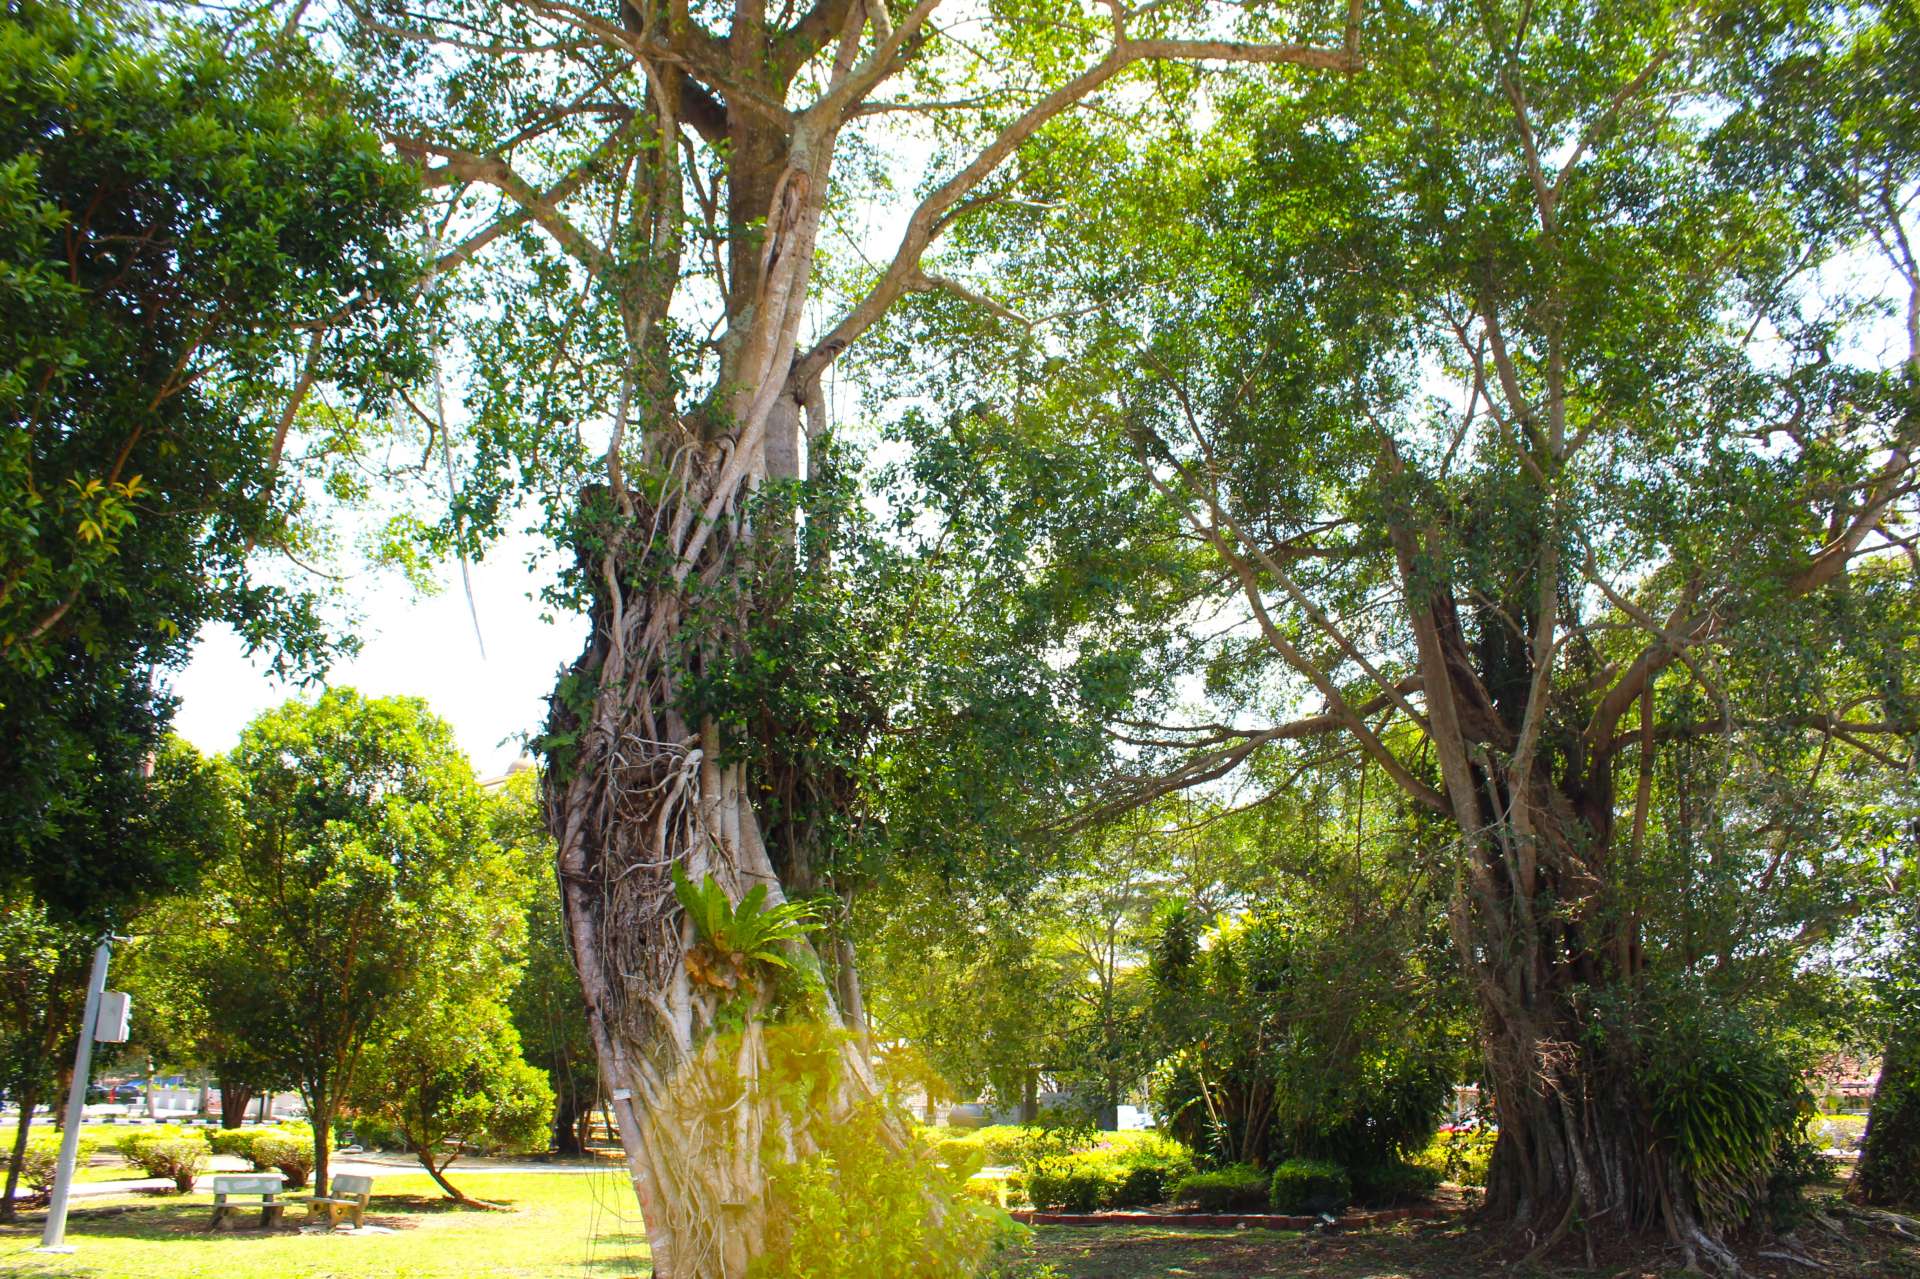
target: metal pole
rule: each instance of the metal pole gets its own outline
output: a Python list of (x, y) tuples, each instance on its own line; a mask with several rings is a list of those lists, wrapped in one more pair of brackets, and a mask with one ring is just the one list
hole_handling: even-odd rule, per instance
[(69, 1196), (74, 1174), (86, 1092), (90, 1082), (91, 1058), (99, 1007), (106, 980), (112, 940), (111, 934), (101, 941), (95, 953), (76, 1050), (62, 1142), (41, 1245), (37, 1252), (73, 1253), (73, 1246), (63, 1243)]

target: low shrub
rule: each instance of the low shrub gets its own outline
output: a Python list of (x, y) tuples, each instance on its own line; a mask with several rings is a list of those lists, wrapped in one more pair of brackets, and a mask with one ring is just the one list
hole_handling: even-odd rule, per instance
[(1146, 1206), (1167, 1201), (1176, 1185), (1195, 1171), (1191, 1153), (1181, 1143), (1156, 1135), (1150, 1135), (1145, 1139), (1118, 1146), (1112, 1153), (1122, 1173), (1110, 1192), (1109, 1206), (1118, 1207)]
[(286, 1189), (297, 1190), (305, 1187), (313, 1169), (314, 1159), (311, 1130), (302, 1133), (284, 1129), (278, 1130), (262, 1130), (252, 1144), (249, 1158), (256, 1170), (275, 1169), (284, 1175)]
[(974, 1177), (962, 1183), (961, 1192), (969, 1198), (977, 1200), (994, 1208), (1004, 1210), (1007, 1206), (1009, 1184), (1005, 1179), (989, 1177)]
[[(62, 1135), (56, 1132), (30, 1135), (25, 1151), (21, 1182), (29, 1192), (26, 1205), (43, 1204), (51, 1193), (55, 1181)], [(85, 1167), (98, 1148), (98, 1143), (82, 1136), (77, 1146), (76, 1167)]]
[(1031, 1151), (1043, 1134), (1043, 1130), (1019, 1125), (991, 1125), (973, 1131), (962, 1140), (973, 1144), (981, 1153), (984, 1166), (1006, 1166), (1019, 1164)]
[(397, 1127), (373, 1115), (355, 1115), (349, 1120), (338, 1120), (335, 1124), (335, 1143), (339, 1146), (356, 1144), (365, 1150), (408, 1151), (407, 1140)]
[(1324, 1160), (1296, 1158), (1284, 1161), (1273, 1170), (1268, 1201), (1277, 1212), (1294, 1214), (1340, 1213), (1353, 1201), (1353, 1187), (1347, 1171), (1338, 1165)]
[(245, 1159), (254, 1171), (278, 1170), (286, 1177), (286, 1189), (297, 1190), (305, 1187), (313, 1168), (312, 1127), (305, 1124), (285, 1124), (277, 1126), (214, 1131), (206, 1134), (212, 1153)]
[(1463, 1186), (1485, 1187), (1496, 1134), (1484, 1128), (1462, 1128), (1437, 1134), (1427, 1148), (1410, 1160), (1413, 1164), (1433, 1170), (1444, 1181)]
[(1112, 1158), (1098, 1153), (1089, 1152), (1042, 1159), (1026, 1171), (1025, 1186), (1028, 1198), (1035, 1208), (1045, 1211), (1086, 1213), (1111, 1203), (1114, 1190), (1122, 1179), (1122, 1170)]
[(1220, 1169), (1186, 1175), (1175, 1185), (1172, 1196), (1175, 1201), (1193, 1203), (1208, 1212), (1228, 1212), (1260, 1207), (1268, 1196), (1268, 1177), (1249, 1164), (1234, 1164)]
[(958, 1178), (969, 1178), (986, 1164), (985, 1155), (979, 1143), (961, 1139), (941, 1139), (932, 1143), (933, 1157)]
[(171, 1179), (179, 1192), (191, 1191), (196, 1178), (205, 1169), (210, 1147), (204, 1134), (168, 1125), (131, 1132), (116, 1143), (116, 1150), (149, 1177)]
[(1430, 1166), (1401, 1161), (1392, 1162), (1354, 1169), (1351, 1174), (1354, 1195), (1360, 1202), (1377, 1207), (1388, 1207), (1420, 1202), (1430, 1197), (1442, 1179), (1440, 1173)]

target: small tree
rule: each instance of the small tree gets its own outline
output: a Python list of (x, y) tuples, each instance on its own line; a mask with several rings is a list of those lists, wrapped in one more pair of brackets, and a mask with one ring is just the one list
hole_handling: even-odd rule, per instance
[(553, 1147), (560, 1155), (577, 1156), (584, 1152), (584, 1129), (598, 1099), (598, 1066), (586, 1018), (584, 1001), (565, 931), (552, 842), (540, 820), (536, 788), (538, 774), (530, 769), (511, 775), (496, 796), (495, 837), (526, 878), (525, 961), (509, 1000), (513, 1023), (526, 1058), (545, 1071), (554, 1099), (552, 1122)]
[(240, 832), (232, 875), (233, 928), (249, 940), (250, 971), (232, 988), (250, 997), (225, 1011), (241, 1035), (302, 1092), (314, 1130), (314, 1185), (325, 1193), (331, 1123), (352, 1090), (361, 1055), (381, 1018), (407, 999), (413, 985), (445, 951), (444, 939), (481, 937), (494, 922), (490, 904), (501, 899), (500, 864), (487, 833), (485, 799), (446, 725), (415, 699), (370, 699), (336, 688), (309, 705), (294, 702), (258, 717), (246, 730), (233, 757), (240, 785)]
[(505, 1007), (490, 998), (441, 1001), (424, 989), (411, 1014), (393, 1036), (371, 1047), (359, 1077), (355, 1108), (389, 1122), (403, 1137), (409, 1150), (448, 1196), (470, 1206), (491, 1207), (464, 1194), (447, 1179), (446, 1170), (467, 1149), (544, 1150), (555, 1097), (543, 1071), (522, 1059), (520, 1043)]

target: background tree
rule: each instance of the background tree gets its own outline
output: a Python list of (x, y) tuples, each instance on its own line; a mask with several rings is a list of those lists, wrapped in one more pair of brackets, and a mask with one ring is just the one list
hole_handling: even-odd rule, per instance
[(586, 1021), (586, 1011), (565, 930), (552, 843), (539, 814), (536, 773), (529, 769), (512, 773), (496, 795), (495, 838), (518, 867), (526, 885), (525, 960), (510, 997), (512, 1021), (527, 1059), (544, 1070), (555, 1101), (551, 1124), (554, 1150), (564, 1156), (581, 1156), (594, 1109), (600, 1102), (598, 1066)]
[(272, 1057), (252, 1041), (246, 1028), (257, 1019), (247, 1010), (271, 1006), (279, 1000), (267, 974), (253, 964), (253, 941), (243, 932), (235, 892), (233, 851), (230, 844), (222, 858), (207, 863), (196, 891), (157, 902), (140, 915), (134, 942), (124, 953), (124, 984), (137, 1002), (142, 1038), (159, 1043), (160, 1055), (174, 1067), (205, 1071), (220, 1092), (222, 1128), (242, 1127), (249, 1107), (259, 1098), (292, 1083)]
[[(402, 319), (410, 259), (397, 236), (417, 197), (412, 176), (346, 115), (350, 97), (299, 45), (244, 31), (229, 41), (138, 6), (25, 3), (11, 7), (0, 41), (0, 369), (0, 743), (0, 892), (30, 920), (79, 939), (127, 925), (141, 904), (191, 883), (201, 827), (181, 809), (176, 749), (164, 741), (174, 704), (159, 682), (207, 622), (226, 621), (291, 669), (316, 664), (327, 651), (314, 596), (262, 580), (247, 559), (254, 547), (310, 552), (316, 539), (301, 517), (319, 490), (307, 488), (365, 437), (364, 423), (341, 416), (321, 441), (294, 421), (308, 388), (368, 393), (414, 365), (414, 347)], [(35, 1100), (78, 1015), (71, 962), (60, 962), (54, 984), (8, 1032), (21, 1034), (16, 1095)]]
[(92, 953), (98, 940), (85, 930), (50, 917), (43, 903), (18, 891), (0, 901), (0, 1033), (1, 1086), (21, 1113), (10, 1141), (4, 1195), (0, 1195), (0, 1219), (14, 1220), (14, 1197), (20, 1183), (33, 1113), (42, 1100), (53, 1095), (57, 1058), (80, 1014)]
[(94, 775), (102, 784), (83, 794), (63, 796), (63, 805), (89, 798), (137, 800), (138, 806), (70, 816), (62, 821), (75, 842), (63, 848), (60, 862), (78, 876), (90, 862), (130, 870), (128, 880), (103, 879), (91, 888), (78, 912), (51, 905), (29, 884), (0, 882), (7, 922), (0, 929), (0, 971), (5, 973), (5, 1002), (0, 1004), (0, 1033), (7, 1045), (0, 1083), (21, 1107), (6, 1176), (8, 1191), (0, 1209), (10, 1210), (11, 1190), (16, 1185), (34, 1106), (56, 1098), (53, 1086), (73, 1051), (93, 952), (107, 926), (133, 918), (143, 900), (163, 887), (191, 885), (207, 862), (220, 857), (227, 831), (224, 788), (218, 768), (183, 741), (168, 737), (143, 761), (114, 761)]
[(476, 945), (492, 945), (493, 929), (516, 923), (510, 877), (490, 839), (486, 799), (447, 727), (414, 698), (369, 699), (347, 689), (332, 689), (310, 704), (291, 702), (249, 724), (232, 756), (238, 787), (239, 827), (233, 869), (233, 928), (250, 946), (245, 1001), (218, 1011), (300, 1091), (314, 1130), (314, 1185), (325, 1193), (332, 1121), (353, 1090), (362, 1055), (382, 1016), (404, 1003), (437, 955), (468, 959)]
[(456, 1202), (475, 1207), (493, 1206), (470, 1198), (450, 1183), (446, 1170), (465, 1152), (544, 1150), (555, 1099), (543, 1071), (522, 1058), (521, 1044), (503, 1005), (483, 993), (449, 994), (430, 978), (387, 1013), (392, 1028), (370, 1046), (356, 1076), (355, 1109), (391, 1124), (438, 1186)]
[[(990, 330), (927, 305), (901, 352), (964, 331), (948, 367), (892, 363), (900, 387), (951, 391), (942, 403), (1014, 442), (1052, 433), (1059, 464), (1102, 453), (1135, 459), (1134, 487), (1178, 514), (1228, 590), (1215, 607), (1236, 617), (1198, 662), (1211, 704), (1182, 716), (1167, 697), (1135, 714), (1139, 754), (1115, 775), (1111, 808), (1213, 780), (1298, 742), (1354, 752), (1431, 819), (1448, 823), (1461, 874), (1449, 924), (1482, 1011), (1483, 1047), (1500, 1121), (1489, 1207), (1552, 1242), (1579, 1219), (1660, 1225), (1695, 1256), (1732, 1266), (1721, 1236), (1754, 1213), (1795, 1129), (1793, 1049), (1718, 967), (1781, 971), (1819, 945), (1854, 874), (1814, 825), (1770, 831), (1794, 801), (1861, 759), (1905, 771), (1911, 648), (1900, 636), (1913, 591), (1902, 557), (1912, 532), (1913, 375), (1907, 352), (1878, 364), (1860, 343), (1876, 299), (1829, 300), (1815, 269), (1862, 243), (1902, 244), (1909, 205), (1861, 207), (1863, 222), (1819, 222), (1754, 139), (1756, 67), (1838, 40), (1855, 19), (1700, 7), (1387, 6), (1369, 19), (1369, 75), (1229, 95), (1204, 138), (1191, 123), (1158, 144), (1095, 120), (1058, 125), (1023, 172), (1021, 194), (967, 225), (993, 275), (966, 283), (1014, 318)], [(1696, 903), (1726, 940), (1736, 901), (1757, 904), (1756, 928), (1715, 954), (1682, 926)], [(1696, 1113), (1711, 1081), (1743, 1098), (1744, 1122)], [(1911, 265), (1893, 262), (1897, 306), (1907, 307)], [(1751, 785), (1719, 786), (1737, 760)]]

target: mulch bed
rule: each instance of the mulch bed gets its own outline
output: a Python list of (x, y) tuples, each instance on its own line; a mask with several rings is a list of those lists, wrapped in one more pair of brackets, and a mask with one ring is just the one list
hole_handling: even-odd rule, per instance
[(1428, 1204), (1372, 1211), (1350, 1212), (1330, 1222), (1325, 1217), (1263, 1213), (1219, 1214), (1173, 1211), (1114, 1211), (1083, 1214), (1017, 1210), (1010, 1214), (1015, 1220), (1030, 1225), (1091, 1226), (1158, 1226), (1290, 1230), (1309, 1230), (1328, 1225), (1342, 1229), (1360, 1229), (1409, 1220), (1442, 1220), (1453, 1214), (1449, 1210)]

